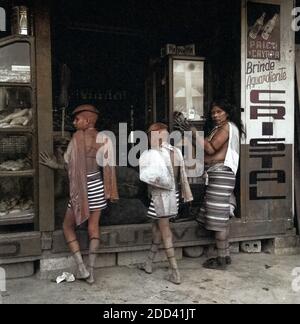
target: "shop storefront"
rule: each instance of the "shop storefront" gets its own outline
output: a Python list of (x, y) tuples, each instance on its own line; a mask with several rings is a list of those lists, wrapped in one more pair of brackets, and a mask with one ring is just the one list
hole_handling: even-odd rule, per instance
[[(68, 197), (68, 184), (65, 172), (54, 173), (38, 163), (39, 152), (48, 151), (60, 158), (73, 132), (71, 114), (77, 104), (88, 103), (96, 105), (101, 111), (99, 129), (112, 130), (119, 140), (118, 147), (128, 150), (133, 146), (131, 131), (145, 130), (152, 121), (164, 121), (172, 127), (174, 111), (181, 111), (191, 123), (202, 131), (209, 104), (214, 97), (227, 97), (241, 112), (241, 118), (246, 127), (247, 137), (243, 139), (240, 171), (236, 191), (238, 204), (231, 228), (231, 241), (270, 239), (280, 235), (294, 234), (294, 192), (293, 188), (294, 152), (294, 33), (291, 28), (293, 1), (267, 0), (248, 1), (240, 0), (231, 1), (229, 6), (220, 1), (186, 1), (184, 9), (181, 2), (169, 4), (167, 0), (155, 5), (150, 1), (142, 4), (138, 1), (120, 2), (103, 5), (96, 1), (37, 1), (18, 3), (1, 0), (0, 78), (0, 262), (4, 264), (24, 262), (30, 264), (41, 259), (62, 258), (68, 251), (62, 232), (62, 223)], [(138, 169), (119, 162), (128, 159), (119, 153), (118, 179), (120, 195), (119, 203), (111, 206), (102, 218), (102, 252), (111, 257), (112, 265), (118, 263), (117, 255), (148, 249), (151, 242), (151, 225), (146, 217), (147, 190), (139, 180)], [(194, 219), (203, 198), (204, 184), (201, 178), (190, 179), (195, 199), (191, 208), (182, 205), (179, 218), (173, 223), (175, 243), (178, 248), (206, 245), (213, 243), (211, 235), (198, 226)], [(84, 249), (88, 244), (86, 228), (77, 231)], [(119, 133), (122, 122), (127, 128), (126, 133)]]

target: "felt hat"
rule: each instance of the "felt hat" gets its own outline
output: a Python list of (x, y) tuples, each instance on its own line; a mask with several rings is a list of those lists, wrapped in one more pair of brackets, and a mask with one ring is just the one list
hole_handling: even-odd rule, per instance
[(85, 112), (91, 112), (96, 114), (99, 115), (99, 112), (94, 106), (90, 105), (80, 105), (82, 106), (78, 106), (73, 112), (72, 115), (74, 116), (80, 113)]

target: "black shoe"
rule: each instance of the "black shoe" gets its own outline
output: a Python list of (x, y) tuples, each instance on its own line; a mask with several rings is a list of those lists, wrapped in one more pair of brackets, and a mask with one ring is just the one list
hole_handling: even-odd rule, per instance
[(216, 258), (208, 259), (205, 263), (204, 261), (203, 267), (208, 269), (221, 270), (226, 270), (227, 266), (226, 258), (224, 257), (218, 257)]
[(227, 265), (231, 265), (232, 264), (232, 260), (230, 256), (226, 256), (225, 258), (226, 262)]

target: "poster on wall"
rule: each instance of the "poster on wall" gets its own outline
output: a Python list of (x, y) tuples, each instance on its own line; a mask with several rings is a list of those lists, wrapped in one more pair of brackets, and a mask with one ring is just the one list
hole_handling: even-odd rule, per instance
[(279, 5), (248, 2), (247, 9), (248, 35), (247, 41), (248, 51), (247, 55), (248, 59), (263, 59), (280, 60), (280, 52), (281, 48), (280, 35), (280, 30), (281, 26), (280, 19), (280, 7)]

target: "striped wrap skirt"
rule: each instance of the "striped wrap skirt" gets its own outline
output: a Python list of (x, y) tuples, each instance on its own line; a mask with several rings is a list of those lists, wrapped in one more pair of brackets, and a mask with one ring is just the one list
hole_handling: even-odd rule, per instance
[(218, 165), (207, 170), (208, 182), (207, 184), (205, 197), (203, 205), (196, 220), (208, 230), (215, 231), (224, 231), (228, 229), (230, 217), (230, 199), (235, 187), (236, 179), (235, 175), (231, 169), (223, 165)]
[[(107, 202), (105, 198), (104, 185), (100, 171), (95, 173), (92, 173), (87, 175), (87, 185), (88, 195), (89, 209), (90, 211), (103, 210), (107, 208)], [(69, 200), (68, 207), (69, 208), (71, 208), (71, 203)]]
[[(156, 212), (154, 202), (152, 198), (150, 204), (150, 205), (148, 209), (147, 217), (148, 217), (155, 220), (164, 219), (169, 219), (176, 218), (178, 214), (174, 215), (162, 216), (158, 216)], [(179, 191), (176, 191), (177, 211), (179, 208), (180, 199), (180, 195)]]

